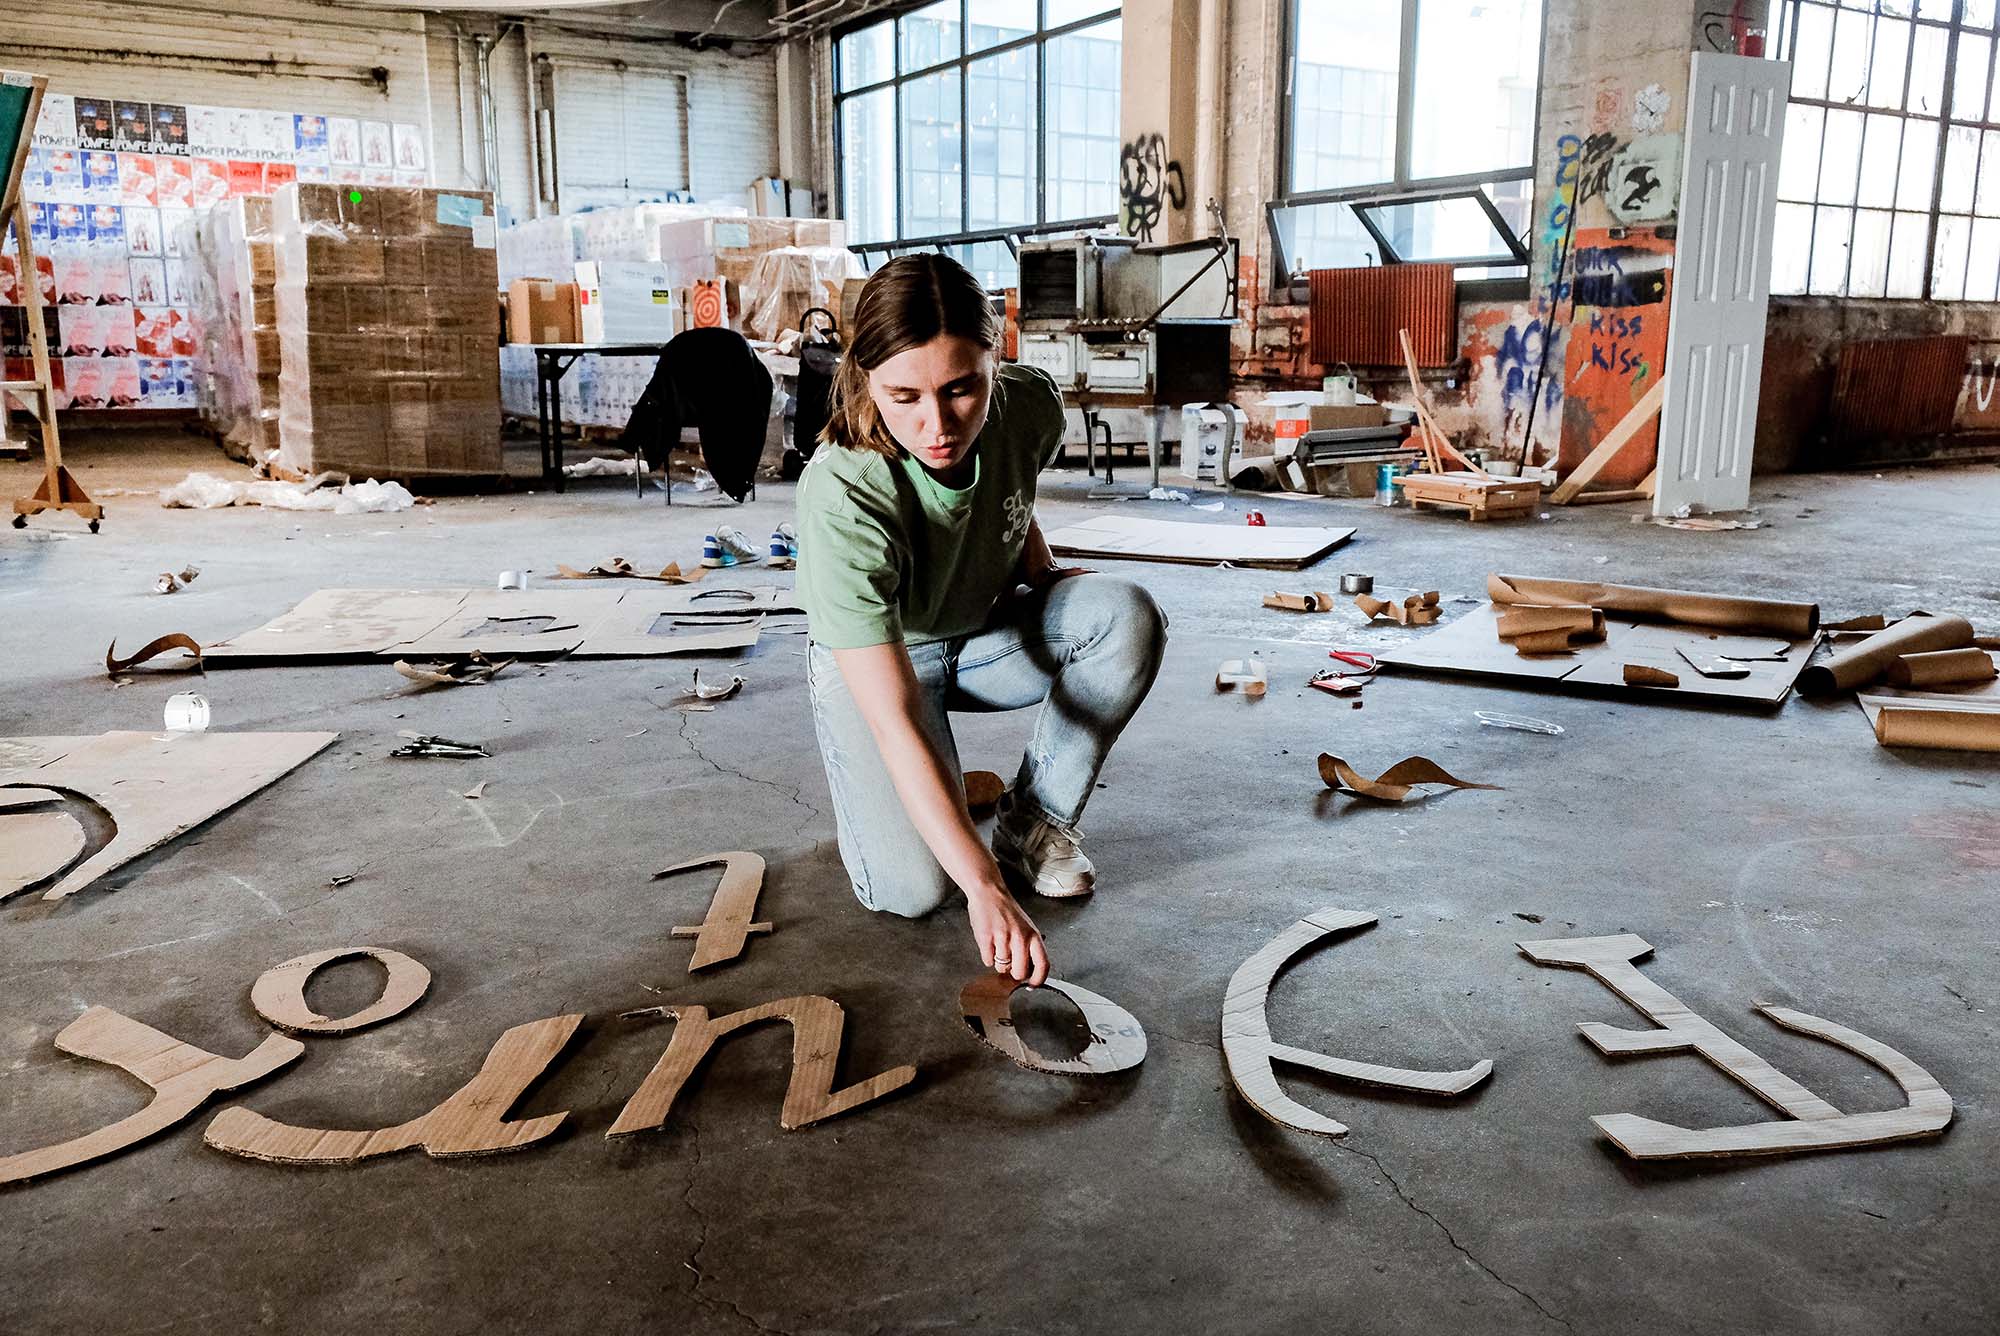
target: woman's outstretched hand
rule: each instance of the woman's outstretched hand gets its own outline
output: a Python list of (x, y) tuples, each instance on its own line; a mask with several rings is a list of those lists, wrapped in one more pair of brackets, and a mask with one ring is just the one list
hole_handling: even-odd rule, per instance
[(968, 914), (972, 931), (983, 962), (997, 972), (1033, 986), (1040, 986), (1049, 974), (1049, 966), (1044, 941), (1032, 921), (1005, 888), (968, 892)]

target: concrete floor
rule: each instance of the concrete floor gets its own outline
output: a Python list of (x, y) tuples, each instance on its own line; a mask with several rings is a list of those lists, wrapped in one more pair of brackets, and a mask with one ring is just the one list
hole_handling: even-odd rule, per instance
[[(1472, 596), (1492, 569), (1817, 598), (1830, 616), (1921, 607), (2000, 627), (2000, 470), (1890, 475), (1776, 477), (1757, 486), (1766, 529), (1705, 535), (1632, 525), (1623, 506), (1487, 527), (1351, 502), (1257, 500), (1273, 522), (1357, 524), (1358, 539), (1306, 576), (1132, 564), (1173, 617), (1171, 653), (1084, 823), (1103, 888), (1083, 905), (1034, 904), (1061, 975), (1120, 1002), (1145, 1024), (1151, 1055), (1125, 1077), (1069, 1080), (1023, 1072), (969, 1038), (955, 996), (977, 967), (960, 914), (910, 924), (866, 915), (846, 891), (802, 685), (802, 636), (768, 635), (744, 667), (748, 690), (708, 715), (667, 710), (690, 665), (666, 660), (522, 665), (492, 685), (403, 698), (387, 665), (233, 669), (199, 679), (219, 729), (339, 729), (339, 744), (245, 804), (57, 907), (15, 901), (0, 919), (0, 1155), (83, 1133), (139, 1107), (130, 1078), (55, 1052), (55, 1032), (97, 1003), (231, 1057), (268, 1034), (247, 1001), (253, 978), (296, 953), (365, 942), (408, 952), (435, 972), (429, 997), (379, 1030), (308, 1042), (306, 1059), (232, 1101), (296, 1124), (369, 1128), (413, 1118), (468, 1080), (501, 1030), (563, 1011), (587, 1015), (578, 1041), (516, 1113), (572, 1112), (555, 1138), (515, 1155), (461, 1162), (408, 1153), (347, 1169), (274, 1168), (204, 1148), (207, 1111), (137, 1150), (0, 1196), (0, 1331), (746, 1331), (1991, 1332), (1995, 1319), (2000, 1009), (2000, 759), (1881, 750), (1851, 701), (1759, 712), (1674, 708), (1385, 675), (1359, 710), (1302, 686), (1329, 642), (1380, 646), (1416, 633), (1260, 610), (1268, 588), (1329, 586), (1341, 570)], [(60, 518), (0, 534), (0, 615), (8, 648), (0, 733), (64, 734), (155, 727), (180, 675), (107, 681), (99, 655), (177, 629), (211, 640), (262, 623), (323, 585), (491, 586), (499, 569), (691, 558), (718, 519), (761, 536), (791, 511), (791, 488), (767, 484), (754, 504), (647, 505), (601, 480), (564, 494), (464, 498), (390, 517), (163, 511), (147, 496), (115, 497), (102, 535)], [(1644, 1023), (1589, 976), (1526, 962), (1517, 940), (1619, 932), (1654, 943), (1648, 975), (1844, 1110), (1894, 1106), (1893, 1083), (1861, 1061), (1758, 1019), (1752, 1002), (1781, 1001), (1863, 1030), (1928, 1067), (1958, 1102), (1942, 1140), (1868, 1151), (1643, 1167), (1599, 1138), (1588, 1115), (1626, 1110), (1699, 1128), (1765, 1117), (1750, 1094), (1690, 1053), (1609, 1062), (1579, 1040), (1577, 1022)], [(1494, 1059), (1492, 1081), (1458, 1102), (1399, 1097), (1285, 1068), (1287, 1089), (1354, 1129), (1337, 1143), (1275, 1129), (1234, 1097), (1217, 1048), (1223, 986), (1238, 964), (1298, 917), (1329, 905), (1380, 914), (1380, 926), (1304, 957), (1273, 990), (1269, 1024), (1284, 1043), (1430, 1069)], [(872, 1107), (792, 1134), (778, 1128), (790, 1035), (767, 1026), (725, 1042), (660, 1133), (608, 1143), (603, 1135), (672, 1032), (619, 1012), (669, 1002), (726, 1011), (805, 991), (837, 998), (849, 1020), (840, 1083), (913, 1062), (916, 1084)], [(669, 926), (700, 921), (710, 882), (647, 878), (675, 860), (740, 847), (771, 860), (761, 911), (779, 925), (735, 963), (693, 980)], [(1377, 769), (1417, 752), (1505, 791), (1456, 793), (1402, 810), (1327, 798), (1313, 767), (1322, 748)], [(142, 488), (226, 461), (182, 437), (73, 444), (88, 486)], [(1010, 771), (1029, 724), (1025, 714), (964, 721), (966, 763)], [(403, 727), (489, 742), (491, 761), (387, 761)], [(1215, 663), (1254, 650), (1273, 658), (1273, 692), (1257, 704), (1211, 691)], [(370, 965), (327, 972), (310, 995), (335, 1015), (372, 997)], [(1089, 483), (1076, 471), (1048, 476), (1044, 524), (1084, 514)], [(1560, 738), (1479, 728), (1476, 708), (1539, 716), (1568, 729)], [(154, 573), (195, 562), (200, 581), (170, 600), (149, 593)], [(1141, 502), (1121, 509), (1240, 524), (1239, 500), (1217, 517)], [(1039, 1034), (1063, 1029), (1039, 1001), (1022, 1005)], [(3, 466), (0, 493), (24, 492), (32, 475)]]

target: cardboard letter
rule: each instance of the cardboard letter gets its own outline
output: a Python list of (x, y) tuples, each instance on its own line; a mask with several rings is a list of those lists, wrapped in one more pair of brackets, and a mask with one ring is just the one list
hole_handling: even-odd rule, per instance
[(515, 1151), (550, 1136), (568, 1115), (566, 1111), (523, 1121), (506, 1121), (504, 1116), (563, 1049), (584, 1017), (572, 1013), (510, 1028), (496, 1041), (475, 1078), (425, 1115), (394, 1127), (372, 1130), (324, 1130), (283, 1124), (237, 1105), (222, 1110), (206, 1129), (204, 1140), (213, 1148), (250, 1158), (289, 1164), (346, 1164), (419, 1146), (435, 1158)]
[(1493, 1064), (1483, 1059), (1466, 1069), (1442, 1072), (1416, 1071), (1336, 1058), (1279, 1044), (1271, 1039), (1265, 1010), (1271, 983), (1286, 961), (1317, 940), (1332, 933), (1375, 924), (1376, 915), (1327, 908), (1297, 922), (1240, 965), (1227, 986), (1222, 1017), (1223, 1049), (1230, 1076), (1240, 1095), (1263, 1116), (1289, 1129), (1327, 1137), (1343, 1137), (1349, 1128), (1294, 1101), (1279, 1087), (1272, 1064), (1278, 1060), (1378, 1086), (1442, 1096), (1460, 1095), (1490, 1076)]
[(145, 1108), (92, 1134), (0, 1159), (0, 1185), (25, 1181), (101, 1158), (129, 1147), (185, 1120), (213, 1095), (260, 1080), (302, 1056), (305, 1047), (298, 1041), (271, 1034), (245, 1058), (228, 1059), (190, 1045), (107, 1008), (94, 1006), (60, 1032), (54, 1041), (58, 1050), (120, 1068), (152, 1087), (155, 1096)]
[(1882, 1112), (1846, 1115), (1698, 1016), (1672, 994), (1645, 976), (1634, 962), (1652, 952), (1652, 946), (1634, 934), (1524, 942), (1517, 947), (1536, 963), (1585, 969), (1659, 1025), (1660, 1029), (1630, 1030), (1594, 1023), (1579, 1024), (1579, 1032), (1602, 1053), (1615, 1056), (1693, 1050), (1793, 1120), (1710, 1129), (1687, 1129), (1628, 1114), (1594, 1116), (1592, 1121), (1631, 1158), (1643, 1159), (1771, 1153), (1860, 1146), (1929, 1135), (1942, 1130), (1952, 1118), (1953, 1100), (1925, 1070), (1893, 1049), (1847, 1028), (1786, 1008), (1761, 1004), (1756, 1008), (1776, 1023), (1843, 1047), (1888, 1072), (1906, 1092), (1906, 1107)]
[(606, 1137), (660, 1129), (685, 1083), (703, 1063), (718, 1040), (740, 1028), (768, 1020), (785, 1019), (794, 1026), (793, 1067), (779, 1122), (790, 1131), (849, 1111), (907, 1085), (915, 1077), (915, 1066), (902, 1065), (836, 1092), (831, 1089), (845, 1025), (841, 1007), (830, 998), (810, 995), (781, 999), (715, 1019), (701, 1006), (662, 1007), (650, 1013), (676, 1017), (676, 1027), (668, 1048), (626, 1104)]
[[(432, 974), (419, 962), (397, 951), (374, 947), (334, 948), (300, 956), (273, 967), (258, 978), (251, 989), (251, 1004), (267, 1022), (291, 1033), (329, 1034), (351, 1033), (396, 1017), (420, 1000), (428, 988)], [(311, 975), (322, 966), (341, 959), (363, 955), (373, 957), (389, 971), (382, 993), (373, 1004), (337, 1021), (312, 1011), (304, 999), (304, 987)]]
[(1084, 1051), (1074, 1058), (1048, 1058), (1027, 1045), (1014, 1025), (1010, 1008), (1012, 994), (1025, 984), (994, 971), (976, 977), (961, 990), (961, 1010), (968, 1027), (983, 1041), (1029, 1070), (1061, 1075), (1106, 1075), (1137, 1066), (1147, 1054), (1147, 1041), (1142, 1026), (1129, 1012), (1106, 998), (1070, 983), (1050, 977), (1041, 985), (1064, 996), (1082, 1013), (1090, 1034)]
[(766, 869), (766, 860), (752, 852), (730, 851), (682, 862), (653, 874), (655, 880), (680, 872), (720, 864), (726, 868), (701, 927), (676, 926), (669, 935), (676, 938), (693, 937), (698, 941), (689, 966), (689, 973), (740, 956), (750, 933), (767, 934), (773, 931), (772, 923), (751, 921)]

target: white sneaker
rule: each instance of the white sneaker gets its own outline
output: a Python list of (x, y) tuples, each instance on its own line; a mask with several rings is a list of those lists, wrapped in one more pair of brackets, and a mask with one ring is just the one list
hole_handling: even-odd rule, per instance
[(757, 562), (762, 555), (757, 546), (741, 530), (725, 525), (719, 527), (705, 538), (701, 565), (710, 568), (721, 568)]
[(1036, 893), (1049, 898), (1075, 898), (1090, 894), (1094, 888), (1094, 867), (1080, 850), (1080, 833), (1035, 815), (1025, 815), (1015, 806), (1012, 793), (1000, 799), (999, 816), (993, 837), (993, 852), (1003, 871)]

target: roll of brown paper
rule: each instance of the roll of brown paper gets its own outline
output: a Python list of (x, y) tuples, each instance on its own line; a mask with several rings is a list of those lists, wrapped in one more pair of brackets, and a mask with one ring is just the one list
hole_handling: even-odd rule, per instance
[(1878, 741), (1883, 746), (1990, 752), (2000, 752), (2000, 713), (1975, 713), (1937, 709), (1885, 707), (1876, 715), (1875, 728)]
[(1497, 604), (1559, 605), (1584, 603), (1604, 611), (1644, 620), (1690, 623), (1706, 627), (1803, 639), (1816, 633), (1819, 625), (1818, 605), (1654, 588), (1534, 578), (1495, 574), (1488, 577), (1489, 597)]
[(1962, 648), (1972, 644), (1973, 630), (1965, 618), (1954, 616), (1910, 616), (1806, 669), (1799, 677), (1799, 690), (1813, 696), (1855, 689), (1880, 680), (1894, 661), (1905, 654)]
[(1579, 639), (1595, 640), (1604, 638), (1604, 625), (1602, 612), (1585, 604), (1562, 606), (1542, 606), (1520, 605), (1510, 607), (1497, 617), (1497, 635), (1505, 641), (1520, 636), (1558, 630), (1573, 634)]
[(1888, 683), (1900, 687), (1921, 687), (1966, 684), (1995, 680), (2000, 674), (1990, 654), (1978, 648), (1964, 648), (1902, 655), (1888, 664), (1886, 671)]

